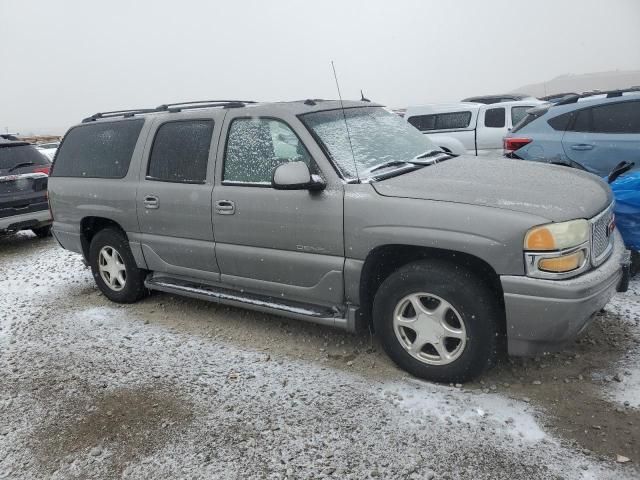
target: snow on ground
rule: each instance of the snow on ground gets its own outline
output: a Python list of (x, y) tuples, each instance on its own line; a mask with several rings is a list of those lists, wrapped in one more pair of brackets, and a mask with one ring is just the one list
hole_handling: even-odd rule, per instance
[[(294, 358), (266, 345), (240, 347), (219, 337), (214, 329), (191, 331), (142, 313), (141, 309), (109, 303), (97, 294), (89, 271), (83, 267), (79, 257), (54, 247), (0, 259), (0, 375), (4, 386), (0, 393), (0, 478), (417, 478), (469, 478), (478, 479), (549, 478), (581, 479), (632, 478), (632, 471), (589, 457), (549, 434), (544, 427), (544, 413), (522, 401), (504, 395), (431, 384), (399, 375), (395, 380), (373, 378)], [(162, 303), (151, 298), (148, 306), (162, 311)], [(214, 315), (225, 315), (226, 309), (219, 309)]]
[[(640, 348), (637, 348), (627, 354), (617, 367), (618, 373), (618, 378), (623, 380), (615, 384), (614, 388), (608, 395), (616, 401), (624, 405), (629, 405), (640, 409)], [(617, 294), (612, 301), (607, 305), (606, 310), (616, 314), (631, 326), (631, 331), (639, 341), (640, 339), (640, 280), (636, 279), (631, 282), (628, 292), (621, 294)]]

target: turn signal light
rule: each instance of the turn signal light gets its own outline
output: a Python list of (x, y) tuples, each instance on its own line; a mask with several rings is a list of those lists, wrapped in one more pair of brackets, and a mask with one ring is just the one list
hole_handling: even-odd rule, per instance
[(581, 250), (572, 254), (556, 257), (540, 259), (538, 263), (538, 269), (547, 272), (560, 273), (575, 270), (582, 266), (585, 259), (585, 254), (583, 250)]

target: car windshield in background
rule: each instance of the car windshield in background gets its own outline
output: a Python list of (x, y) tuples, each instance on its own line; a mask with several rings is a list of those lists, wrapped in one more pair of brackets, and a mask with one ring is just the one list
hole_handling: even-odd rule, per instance
[(17, 146), (6, 146), (0, 148), (0, 173), (6, 173), (18, 165), (50, 165), (48, 159), (41, 154), (36, 148), (30, 145), (19, 145)]
[[(359, 107), (340, 110), (334, 110), (309, 113), (302, 116), (303, 121), (321, 142), (339, 169), (347, 179), (358, 179), (358, 172), (371, 171), (377, 166), (390, 162), (409, 162), (427, 151), (437, 149), (428, 138), (397, 115), (379, 107)], [(348, 127), (348, 135), (345, 123), (345, 116)]]

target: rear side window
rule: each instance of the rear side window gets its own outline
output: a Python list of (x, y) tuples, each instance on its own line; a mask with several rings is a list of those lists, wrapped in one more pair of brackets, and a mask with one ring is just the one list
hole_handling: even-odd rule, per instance
[(597, 106), (592, 108), (592, 127), (591, 131), (599, 133), (640, 133), (640, 101), (628, 101)]
[(436, 130), (457, 129), (463, 129), (468, 127), (472, 116), (470, 111), (464, 111), (460, 112), (454, 112), (435, 114), (413, 116), (408, 118), (408, 122), (419, 130), (422, 131)]
[(145, 121), (141, 119), (113, 122), (102, 122), (75, 127), (67, 133), (57, 154), (51, 176), (58, 177), (115, 178), (122, 178), (127, 174), (132, 154), (144, 122)]
[(495, 108), (487, 109), (485, 112), (484, 126), (492, 128), (501, 128), (506, 126), (505, 117), (505, 110), (504, 106), (499, 108)]
[(164, 123), (157, 129), (150, 156), (147, 174), (147, 179), (172, 182), (201, 183), (205, 182), (210, 147), (213, 129), (213, 120), (190, 120)]

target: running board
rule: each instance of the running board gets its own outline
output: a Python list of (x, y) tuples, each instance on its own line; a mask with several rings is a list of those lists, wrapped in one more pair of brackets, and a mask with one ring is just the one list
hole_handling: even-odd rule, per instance
[(358, 309), (352, 306), (348, 307), (346, 317), (336, 308), (324, 307), (297, 302), (284, 301), (280, 299), (275, 300), (271, 297), (248, 293), (242, 293), (234, 290), (162, 276), (157, 278), (150, 274), (145, 281), (145, 285), (148, 289), (200, 299), (231, 306), (250, 309), (262, 312), (339, 328), (351, 331), (356, 331), (356, 320), (358, 316)]

